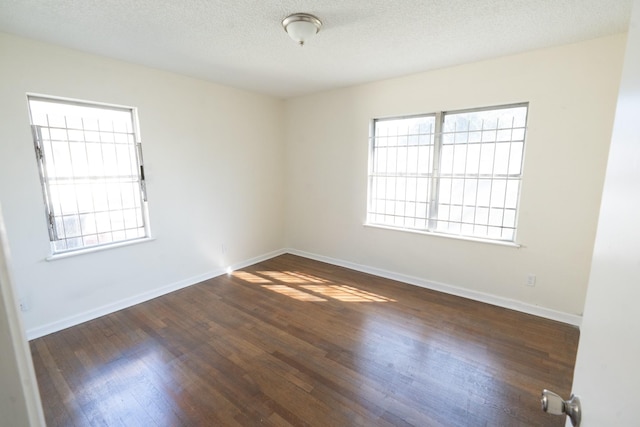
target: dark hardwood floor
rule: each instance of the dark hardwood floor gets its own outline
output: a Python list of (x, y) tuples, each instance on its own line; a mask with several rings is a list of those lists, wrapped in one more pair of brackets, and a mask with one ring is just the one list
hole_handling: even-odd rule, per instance
[(539, 395), (544, 387), (569, 397), (579, 333), (575, 327), (290, 255), (284, 255), (36, 340), (30, 343), (48, 426), (251, 426), (255, 425), (368, 426), (564, 426), (564, 418), (547, 415), (540, 410)]

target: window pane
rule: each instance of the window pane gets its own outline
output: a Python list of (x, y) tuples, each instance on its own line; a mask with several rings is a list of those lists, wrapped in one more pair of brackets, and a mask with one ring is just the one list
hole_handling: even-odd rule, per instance
[[(463, 207), (462, 210), (462, 222), (465, 224), (472, 224), (474, 223), (475, 213), (476, 209), (473, 207)], [(472, 232), (473, 228), (472, 226), (469, 231)]]
[(493, 174), (494, 164), (494, 160), (495, 146), (492, 144), (481, 144), (480, 148), (481, 152), (480, 157), (479, 173), (483, 175), (489, 175)]
[(508, 180), (506, 188), (505, 203), (505, 207), (510, 208), (515, 210), (517, 206), (518, 198), (519, 193), (520, 181), (514, 180)]
[(473, 235), (474, 229), (474, 225), (472, 224), (463, 223), (462, 225), (461, 223), (460, 234), (463, 235), (469, 236)]
[(78, 249), (83, 247), (83, 239), (81, 238), (69, 238), (71, 239), (66, 239), (68, 249)]
[(452, 179), (440, 178), (439, 195), (439, 202), (446, 204), (451, 203), (452, 183)]
[(492, 184), (491, 194), (491, 198), (490, 207), (505, 207), (506, 187), (506, 180), (494, 180)]
[(69, 147), (69, 143), (65, 141), (56, 140), (51, 142), (52, 154), (51, 158), (45, 158), (45, 161), (51, 162), (55, 165), (53, 169), (56, 173), (51, 177), (60, 178), (69, 178), (73, 175), (71, 167), (71, 163)]
[(406, 178), (402, 177), (396, 179), (396, 198), (399, 200), (407, 200), (407, 196), (408, 196), (406, 189)]
[(430, 197), (430, 192), (429, 187), (431, 180), (424, 178), (417, 178), (417, 190), (416, 201), (421, 202), (428, 202)]
[(419, 156), (419, 151), (417, 146), (407, 147), (407, 159), (406, 172), (410, 174), (415, 174), (418, 172)]
[(60, 214), (70, 214), (78, 212), (78, 207), (76, 199), (75, 188), (72, 184), (66, 184), (57, 186), (58, 194), (59, 198)]
[[(375, 120), (371, 140), (372, 169), (369, 181), (369, 207), (368, 218), (369, 222), (408, 228), (425, 227), (431, 182), (428, 176), (432, 170), (434, 116)], [(127, 202), (123, 198), (123, 205)]]
[(464, 183), (465, 179), (452, 179), (451, 194), (451, 203), (461, 205), (463, 200)]
[(92, 212), (94, 209), (93, 199), (91, 189), (91, 185), (85, 182), (78, 182), (75, 186), (77, 201), (78, 211), (81, 213), (88, 212)]
[(440, 166), (441, 168), (440, 173), (443, 175), (449, 175), (453, 173), (454, 149), (455, 147), (452, 145), (443, 145), (441, 152), (441, 157)]
[(521, 174), (522, 167), (523, 147), (523, 142), (514, 142), (511, 144), (509, 162), (508, 173), (513, 175), (514, 174), (518, 175)]
[(450, 217), (450, 205), (446, 205), (442, 204), (444, 205), (439, 205), (438, 210), (438, 214), (437, 218), (440, 220), (448, 220)]
[(96, 143), (105, 142), (110, 142), (108, 137), (105, 136), (104, 140), (100, 137), (100, 133), (96, 131), (92, 131), (86, 130), (84, 132), (84, 138), (86, 142), (92, 142)]
[(509, 165), (509, 159), (510, 143), (497, 143), (495, 151), (494, 168), (494, 174), (499, 175), (503, 175), (507, 174)]
[(107, 197), (109, 208), (110, 210), (117, 209), (122, 209), (122, 202), (121, 191), (120, 193), (121, 188), (119, 183), (115, 182), (116, 183), (110, 183), (106, 185), (107, 193)]
[(513, 241), (515, 237), (515, 230), (513, 229), (503, 228), (502, 231), (502, 240), (511, 241)]
[(501, 209), (491, 209), (489, 215), (489, 225), (496, 226), (500, 226), (502, 225), (503, 215), (503, 210)]
[(466, 145), (456, 145), (454, 147), (453, 174), (460, 175), (465, 174), (466, 166), (466, 160), (467, 149)]
[(489, 223), (489, 208), (482, 207), (478, 207), (476, 211), (476, 215), (475, 220), (476, 224), (478, 224), (485, 225)]
[(462, 219), (462, 206), (452, 205), (450, 208), (449, 219), (453, 221), (460, 222)]
[(85, 235), (95, 234), (97, 231), (96, 225), (95, 214), (83, 214), (85, 215), (80, 215), (80, 219), (82, 230)]
[(508, 209), (504, 211), (503, 215), (503, 226), (506, 227), (514, 228), (516, 219), (515, 216), (515, 209)]
[(92, 185), (92, 189), (93, 193), (92, 193), (94, 204), (94, 208), (97, 212), (101, 211), (105, 211), (109, 209), (107, 194), (107, 189), (106, 184), (101, 183), (97, 183)]
[(491, 193), (492, 181), (488, 179), (481, 179), (478, 183), (478, 191), (477, 206), (484, 206), (488, 207), (490, 205)]
[(386, 171), (387, 157), (387, 149), (383, 147), (382, 147), (377, 150), (376, 149), (375, 158), (374, 170), (375, 170), (380, 173), (385, 173)]
[(471, 143), (476, 143), (481, 142), (482, 138), (482, 132), (478, 131), (471, 131), (473, 132), (469, 132), (469, 134), (468, 141)]
[(432, 146), (419, 146), (417, 153), (417, 162), (418, 168), (416, 173), (421, 174), (426, 174), (430, 172), (431, 168), (431, 161), (433, 149)]
[(112, 243), (113, 241), (113, 237), (111, 232), (106, 232), (108, 233), (103, 233), (98, 235), (98, 240), (99, 244), (105, 244)]
[(89, 173), (86, 152), (84, 147), (84, 143), (80, 142), (70, 142), (69, 146), (71, 157), (71, 162), (74, 176), (87, 176)]
[(477, 180), (472, 179), (468, 179), (465, 183), (463, 202), (463, 204), (468, 206), (476, 204), (477, 192), (477, 188), (478, 184)]
[[(528, 105), (520, 105), (455, 112), (449, 112), (417, 117), (374, 120), (371, 142), (372, 168), (369, 183), (369, 206), (372, 211), (367, 217), (370, 222), (382, 221), (398, 227), (429, 227), (434, 231), (497, 239), (512, 239), (515, 233)], [(435, 129), (441, 129), (441, 135), (435, 135)], [(438, 164), (434, 165), (434, 153), (439, 153), (435, 160)], [(430, 211), (429, 206), (438, 207)], [(387, 201), (381, 204), (378, 200)]]
[(110, 215), (111, 230), (116, 231), (124, 230), (125, 226), (124, 225), (124, 218), (123, 213), (120, 209), (116, 211), (111, 211), (109, 217)]
[(99, 212), (95, 214), (96, 226), (96, 230), (100, 233), (107, 232), (112, 229), (111, 225), (109, 212)]
[[(137, 139), (133, 131), (133, 110), (129, 108), (111, 107), (78, 102), (70, 102), (40, 97), (29, 97), (29, 107), (32, 123), (36, 128), (36, 147), (43, 153), (38, 164), (42, 179), (47, 215), (54, 223), (54, 232), (52, 238), (52, 249), (54, 253), (146, 236), (142, 189), (136, 152)], [(125, 228), (132, 230), (125, 234)]]
[(475, 175), (479, 173), (480, 163), (480, 152), (481, 144), (470, 144), (467, 149), (466, 173), (471, 175)]

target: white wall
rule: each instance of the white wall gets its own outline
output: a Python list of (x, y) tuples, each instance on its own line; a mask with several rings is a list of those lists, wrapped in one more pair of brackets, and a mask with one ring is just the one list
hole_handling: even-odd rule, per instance
[(626, 50), (625, 60), (607, 169), (597, 234), (595, 244), (573, 386), (574, 393), (580, 396), (583, 408), (583, 426), (626, 426), (639, 425), (638, 415), (634, 410), (638, 400), (640, 345), (640, 318), (637, 313), (640, 297), (640, 167), (640, 0), (635, 0)]
[[(583, 307), (623, 54), (625, 36), (619, 35), (586, 42), (543, 50), (288, 100), (286, 106), (287, 177), (286, 242), (289, 247), (319, 256), (389, 271), (465, 295), (490, 296), (487, 300), (553, 315), (581, 315)], [(365, 227), (369, 122), (373, 118), (498, 105), (525, 101), (530, 102), (518, 235), (521, 248), (516, 248)], [(538, 275), (536, 287), (524, 287), (528, 272)]]
[[(31, 310), (24, 313), (25, 326), (32, 337), (103, 312), (105, 307), (116, 308), (125, 300), (131, 302), (141, 295), (149, 295), (220, 273), (226, 266), (281, 249), (283, 245), (283, 102), (277, 99), (7, 35), (0, 34), (0, 118), (0, 200), (3, 204), (9, 243), (13, 255), (16, 292), (30, 304)], [(44, 259), (50, 254), (41, 190), (30, 133), (26, 92), (97, 101), (138, 107), (148, 189), (151, 231), (155, 240), (151, 242), (49, 262)]]

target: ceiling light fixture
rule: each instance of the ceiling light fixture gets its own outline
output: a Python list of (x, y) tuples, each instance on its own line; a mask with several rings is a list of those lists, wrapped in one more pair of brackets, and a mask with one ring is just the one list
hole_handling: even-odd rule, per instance
[(317, 33), (318, 33), (323, 23), (318, 18), (313, 15), (304, 13), (296, 13), (288, 16), (282, 21), (282, 26), (289, 36), (301, 46), (303, 46), (307, 40)]

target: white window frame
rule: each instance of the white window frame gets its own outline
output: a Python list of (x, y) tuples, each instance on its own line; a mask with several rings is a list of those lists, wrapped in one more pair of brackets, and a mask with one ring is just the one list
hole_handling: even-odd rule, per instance
[[(51, 259), (58, 257), (116, 247), (151, 239), (150, 232), (144, 166), (137, 111), (135, 107), (117, 105), (34, 94), (28, 94), (27, 99), (36, 158), (42, 187), (46, 219), (52, 255)], [(56, 108), (68, 109), (66, 115), (57, 115)], [(109, 114), (123, 118), (105, 119)], [(45, 107), (46, 103), (52, 103), (50, 110)]]
[[(525, 103), (406, 116), (372, 119), (370, 131), (367, 216), (365, 225), (497, 243), (516, 245), (516, 239), (529, 104)], [(498, 123), (495, 129), (485, 129), (484, 121), (479, 129), (461, 131), (445, 127), (445, 120), (449, 116), (488, 112), (524, 108), (524, 122), (509, 125)], [(471, 174), (472, 167), (467, 168), (467, 151), (474, 143), (479, 154), (493, 143), (493, 160), (490, 173), (481, 173), (481, 165)], [(454, 159), (451, 157), (451, 167), (443, 167), (443, 157), (455, 156), (456, 146), (464, 147), (464, 162), (463, 172), (454, 173)], [(380, 126), (382, 135), (376, 134), (377, 124), (389, 121), (407, 126), (406, 132), (393, 134), (393, 127), (389, 127), (390, 134), (384, 134), (384, 125)], [(485, 187), (489, 183), (490, 202), (485, 205), (477, 203), (480, 184)], [(496, 164), (497, 143), (502, 150), (508, 145), (507, 164)], [(462, 194), (453, 190), (453, 182), (462, 183)], [(466, 201), (466, 193), (471, 194), (476, 185), (474, 201)], [(461, 213), (474, 211), (472, 221)], [(501, 202), (492, 200), (497, 193), (505, 199)], [(477, 142), (470, 137), (471, 133), (481, 135)], [(452, 219), (452, 212), (455, 207), (460, 215)], [(494, 131), (495, 139), (484, 139)], [(388, 166), (389, 159), (395, 159), (395, 165)], [(454, 203), (453, 194), (463, 201)], [(457, 142), (457, 136), (462, 136), (465, 142)], [(470, 190), (465, 192), (467, 182)], [(496, 223), (496, 218), (501, 218), (500, 223)], [(500, 193), (503, 186), (505, 195)], [(511, 136), (505, 138), (505, 132)]]

